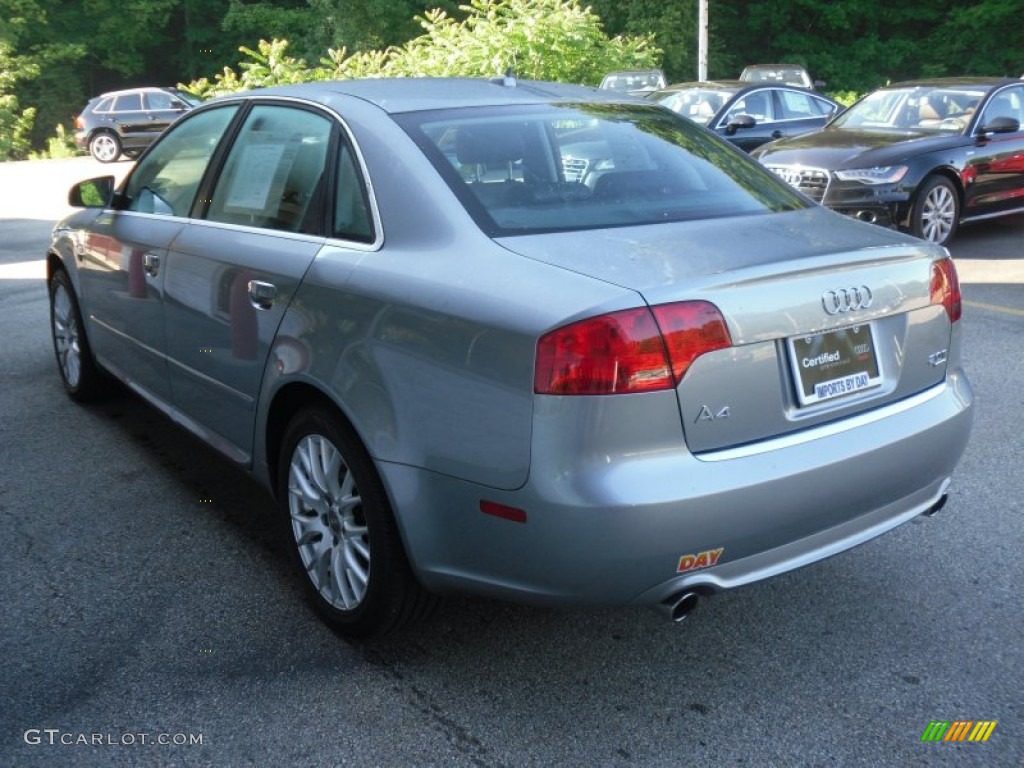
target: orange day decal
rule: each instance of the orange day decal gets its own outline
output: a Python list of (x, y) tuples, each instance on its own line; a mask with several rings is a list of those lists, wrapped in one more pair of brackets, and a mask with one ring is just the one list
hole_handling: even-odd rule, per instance
[(679, 573), (710, 567), (715, 565), (724, 551), (724, 547), (719, 549), (703, 551), (694, 555), (685, 555), (680, 558), (677, 571)]

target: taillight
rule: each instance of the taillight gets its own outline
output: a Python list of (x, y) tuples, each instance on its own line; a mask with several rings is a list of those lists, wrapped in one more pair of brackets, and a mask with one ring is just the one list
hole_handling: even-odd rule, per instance
[(962, 311), (961, 293), (956, 268), (951, 258), (947, 258), (933, 262), (931, 269), (930, 298), (931, 304), (942, 304), (952, 324), (961, 319)]
[(538, 342), (535, 375), (535, 392), (539, 394), (577, 395), (635, 393), (669, 389), (677, 385), (692, 362), (702, 354), (732, 345), (722, 314), (714, 305), (706, 302), (681, 302), (615, 312), (576, 322), (545, 334)]
[(80, 130), (84, 130), (85, 126), (83, 116), (80, 115), (75, 118), (75, 126)]

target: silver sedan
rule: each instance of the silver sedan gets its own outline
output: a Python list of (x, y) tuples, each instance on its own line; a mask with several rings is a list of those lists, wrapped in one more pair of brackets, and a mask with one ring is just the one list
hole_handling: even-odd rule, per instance
[(538, 604), (650, 605), (680, 620), (702, 595), (754, 582), (841, 552), (942, 505), (970, 430), (973, 396), (960, 362), (960, 294), (954, 265), (943, 248), (818, 208), (730, 145), (669, 110), (591, 88), (505, 80), (366, 80), (298, 85), (222, 98), (189, 112), (149, 149), (118, 189), (109, 176), (80, 183), (70, 193), (80, 210), (56, 226), (48, 256), (53, 341), (64, 387), (79, 402), (101, 396), (111, 375), (264, 483), (279, 502), (282, 526), (314, 605), (328, 621), (352, 636), (395, 630), (430, 612), (438, 594), (462, 590)]

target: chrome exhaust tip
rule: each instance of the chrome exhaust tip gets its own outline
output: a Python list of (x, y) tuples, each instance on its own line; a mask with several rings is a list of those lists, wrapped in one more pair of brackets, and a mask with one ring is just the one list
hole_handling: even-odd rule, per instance
[(944, 507), (948, 500), (948, 494), (943, 494), (935, 504), (934, 504), (922, 514), (927, 517), (932, 517)]
[(674, 623), (682, 622), (696, 606), (700, 596), (694, 592), (682, 592), (661, 603), (659, 607), (664, 614)]
[(858, 220), (873, 224), (877, 222), (877, 216), (874, 212), (867, 210), (864, 210), (856, 212), (855, 216)]

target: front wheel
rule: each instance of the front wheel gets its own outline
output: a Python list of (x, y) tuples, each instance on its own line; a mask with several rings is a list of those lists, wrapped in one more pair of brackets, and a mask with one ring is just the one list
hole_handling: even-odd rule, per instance
[(425, 616), (437, 601), (417, 583), (406, 557), (387, 496), (370, 458), (349, 426), (327, 409), (314, 408), (296, 414), (285, 433), (278, 470), (279, 503), (289, 535), (293, 555), (318, 612), (344, 635), (363, 637), (386, 634)]
[(943, 176), (934, 175), (925, 179), (915, 197), (910, 216), (910, 233), (920, 238), (939, 245), (947, 245), (952, 239), (957, 229), (959, 218), (959, 195), (953, 183)]
[(89, 149), (92, 156), (98, 161), (102, 163), (110, 163), (116, 161), (122, 152), (120, 141), (116, 135), (107, 131), (101, 131), (93, 136), (90, 140), (89, 145)]
[(80, 309), (67, 273), (61, 268), (54, 272), (49, 284), (51, 328), (53, 344), (61, 377), (65, 388), (72, 399), (81, 402), (97, 399), (104, 391), (104, 375), (93, 359), (92, 352), (85, 334)]

